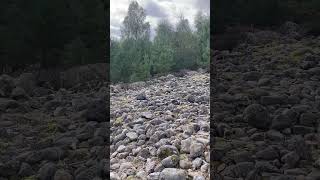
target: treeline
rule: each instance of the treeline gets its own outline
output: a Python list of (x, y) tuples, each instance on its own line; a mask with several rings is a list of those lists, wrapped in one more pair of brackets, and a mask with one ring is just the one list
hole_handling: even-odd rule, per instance
[(105, 12), (103, 1), (99, 0), (54, 0), (50, 1), (36, 0), (2, 0), (0, 3), (0, 37), (1, 41), (0, 46), (0, 67), (20, 68), (30, 64), (40, 63), (42, 67), (63, 66), (71, 66), (77, 64), (81, 64), (101, 62), (106, 62), (107, 40), (106, 27), (106, 10)]
[(196, 30), (193, 31), (187, 19), (182, 16), (175, 26), (171, 25), (166, 19), (162, 21), (157, 25), (155, 38), (151, 42), (150, 37), (150, 27), (149, 23), (145, 21), (146, 17), (145, 11), (137, 2), (133, 1), (129, 6), (127, 15), (124, 20), (121, 30), (121, 39), (112, 39), (110, 45), (111, 65), (110, 69), (111, 73), (111, 81), (116, 82), (120, 81), (125, 82), (129, 82), (143, 80), (157, 74), (162, 74), (183, 69), (209, 68), (209, 51), (210, 47), (209, 43), (210, 35), (210, 23), (209, 16), (199, 12), (195, 18), (195, 24)]
[(211, 2), (213, 5), (213, 11), (214, 33), (219, 33), (224, 32), (227, 26), (238, 25), (249, 26), (253, 25), (259, 27), (268, 27), (277, 26), (282, 23), (286, 21), (293, 21), (299, 24), (303, 24), (308, 28), (310, 33), (320, 34), (320, 25), (318, 22), (320, 18), (320, 0), (216, 0)]

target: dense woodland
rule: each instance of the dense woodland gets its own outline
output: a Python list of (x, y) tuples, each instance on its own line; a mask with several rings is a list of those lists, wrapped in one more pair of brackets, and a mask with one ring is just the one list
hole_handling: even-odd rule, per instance
[(215, 34), (224, 32), (228, 26), (236, 25), (247, 26), (253, 26), (261, 28), (272, 28), (273, 26), (277, 26), (285, 21), (292, 21), (299, 24), (304, 25), (308, 29), (311, 34), (320, 34), (320, 26), (319, 22), (320, 16), (320, 0), (213, 0), (212, 3), (213, 18), (214, 26), (213, 30)]
[(208, 68), (209, 62), (210, 20), (209, 16), (199, 12), (195, 17), (195, 30), (192, 30), (188, 20), (181, 15), (180, 20), (174, 25), (170, 24), (168, 20), (162, 20), (158, 25), (156, 29), (156, 36), (152, 41), (150, 38), (150, 24), (146, 20), (146, 14), (144, 10), (137, 2), (133, 1), (129, 6), (127, 16), (125, 17), (121, 31), (121, 39), (119, 40), (112, 37), (110, 44), (111, 81), (116, 82), (120, 81), (125, 82), (129, 82), (143, 80), (155, 75), (159, 75), (184, 69)]
[(0, 36), (1, 41), (0, 46), (0, 64), (2, 71), (6, 67), (12, 67), (8, 69), (14, 70), (18, 68), (22, 68), (29, 64), (40, 63), (43, 68), (55, 66), (71, 66), (77, 64), (83, 64), (101, 62), (106, 62), (107, 37), (106, 32), (106, 12), (104, 8), (104, 1), (98, 0), (56, 0), (52, 1), (34, 0), (4, 0), (0, 2)]

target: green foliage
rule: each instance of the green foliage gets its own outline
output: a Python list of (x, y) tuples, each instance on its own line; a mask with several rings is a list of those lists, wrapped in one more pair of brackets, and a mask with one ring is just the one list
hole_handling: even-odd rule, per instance
[(198, 54), (199, 53), (197, 61), (198, 66), (203, 67), (207, 67), (208, 63), (209, 65), (210, 57), (210, 17), (199, 12), (196, 16), (195, 19), (195, 25), (197, 30), (196, 33), (199, 50)]
[(197, 50), (195, 42), (196, 42), (196, 37), (191, 30), (188, 20), (181, 16), (179, 21), (176, 27), (175, 37), (174, 38), (174, 51), (175, 51), (174, 55), (175, 63), (173, 68), (174, 70), (185, 69), (193, 69), (196, 67), (197, 63), (196, 64), (197, 58)]
[(160, 22), (156, 31), (158, 33), (157, 34), (154, 40), (151, 54), (152, 68), (152, 74), (161, 74), (166, 73), (172, 70), (172, 66), (174, 65), (174, 58), (173, 43), (172, 39), (174, 34), (173, 29), (173, 28), (169, 23), (169, 22), (165, 20), (161, 22)]
[(174, 71), (178, 71), (182, 69), (194, 69), (200, 67), (207, 67), (209, 64), (209, 39), (210, 29), (209, 16), (202, 15), (198, 17), (196, 25), (197, 29), (196, 33), (192, 31), (188, 21), (182, 15), (175, 28), (166, 20), (161, 20), (156, 29), (156, 35), (152, 42), (149, 40), (150, 32), (150, 27), (149, 23), (145, 21), (146, 16), (143, 8), (139, 6), (137, 2), (133, 1), (129, 6), (128, 13), (123, 22), (123, 25), (121, 29), (121, 40), (111, 40), (110, 56), (111, 60), (111, 81), (116, 82), (120, 81), (124, 82), (128, 82), (144, 80), (156, 74), (165, 74)]

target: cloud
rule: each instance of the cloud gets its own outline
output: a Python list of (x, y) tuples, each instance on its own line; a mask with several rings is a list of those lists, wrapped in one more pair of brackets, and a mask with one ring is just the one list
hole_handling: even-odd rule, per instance
[[(146, 21), (150, 23), (151, 29), (151, 40), (155, 35), (155, 30), (160, 20), (167, 19), (174, 27), (179, 19), (179, 15), (182, 13), (186, 19), (188, 19), (192, 29), (195, 29), (194, 24), (194, 19), (197, 12), (201, 11), (205, 13), (210, 14), (210, 0), (136, 0), (139, 4), (141, 6), (145, 9), (147, 17), (146, 16)], [(111, 35), (114, 36), (120, 37), (120, 27), (127, 13), (128, 7), (133, 0), (110, 0), (110, 25)]]
[(111, 37), (115, 37), (115, 38), (119, 39), (121, 35), (120, 27), (110, 26), (110, 33)]
[(149, 0), (146, 4), (144, 8), (146, 11), (147, 16), (157, 17), (160, 18), (164, 18), (168, 16), (165, 12), (165, 9), (164, 9), (157, 3), (151, 0)]
[(197, 7), (197, 9), (201, 10), (207, 13), (209, 13), (210, 9), (210, 0), (195, 0), (194, 3), (195, 7)]

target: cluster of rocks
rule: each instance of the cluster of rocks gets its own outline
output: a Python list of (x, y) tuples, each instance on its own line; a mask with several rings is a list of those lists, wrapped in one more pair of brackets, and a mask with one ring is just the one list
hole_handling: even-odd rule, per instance
[(209, 74), (204, 72), (188, 71), (185, 76), (176, 76), (171, 74), (144, 82), (140, 82), (124, 85), (119, 84), (111, 86), (111, 135), (110, 139), (111, 143), (110, 152), (110, 174), (112, 180), (128, 179), (169, 180), (180, 180), (189, 179), (202, 180), (209, 179), (209, 146), (209, 132), (210, 128), (209, 121)]
[[(320, 142), (320, 43), (320, 37), (300, 37), (292, 30), (288, 36), (280, 35), (281, 38), (270, 36), (268, 40), (264, 43), (243, 44), (232, 51), (213, 51), (213, 58), (215, 69), (215, 76), (212, 80), (212, 99), (211, 107), (213, 128), (212, 133), (211, 159), (213, 178), (230, 180), (234, 179), (259, 180), (265, 179), (280, 180), (296, 180), (300, 179), (313, 180), (320, 179), (320, 150), (319, 146)], [(287, 24), (293, 29), (298, 29), (291, 24)]]
[(32, 73), (24, 73), (17, 77), (12, 77), (4, 74), (0, 75), (0, 180), (37, 180), (94, 180), (105, 179), (109, 174), (109, 166), (108, 162), (109, 148), (108, 144), (109, 140), (108, 132), (109, 126), (107, 119), (107, 100), (109, 92), (107, 83), (101, 82), (79, 82), (77, 86), (67, 89), (60, 88), (59, 90), (51, 89), (47, 86), (38, 86), (36, 75)]

